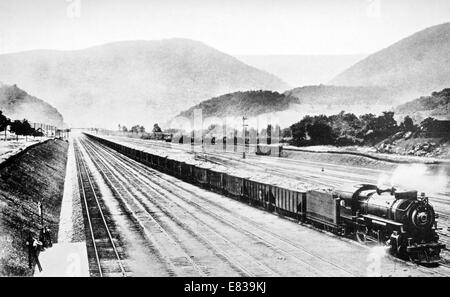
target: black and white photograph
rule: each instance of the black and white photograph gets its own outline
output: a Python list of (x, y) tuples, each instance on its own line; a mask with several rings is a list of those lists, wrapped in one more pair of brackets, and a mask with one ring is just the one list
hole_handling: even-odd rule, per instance
[(450, 0), (21, 0), (0, 0), (0, 277), (49, 278), (149, 277), (174, 281), (172, 289), (180, 296), (238, 294), (268, 296), (276, 290), (270, 280), (306, 277), (390, 277), (449, 277), (450, 269)]

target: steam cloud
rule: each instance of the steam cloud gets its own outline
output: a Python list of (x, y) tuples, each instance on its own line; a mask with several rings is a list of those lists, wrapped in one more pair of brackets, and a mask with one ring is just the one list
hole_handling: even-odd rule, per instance
[(383, 174), (378, 178), (378, 187), (382, 188), (385, 187), (394, 187), (406, 190), (417, 190), (420, 192), (424, 192), (428, 194), (444, 193), (447, 192), (447, 188), (449, 183), (449, 177), (447, 172), (442, 168), (437, 170), (424, 164), (402, 164), (397, 167), (391, 175)]

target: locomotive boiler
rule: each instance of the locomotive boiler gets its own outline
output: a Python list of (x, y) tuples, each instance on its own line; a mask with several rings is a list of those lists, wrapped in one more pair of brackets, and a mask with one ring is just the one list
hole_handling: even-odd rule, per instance
[(394, 188), (381, 189), (374, 185), (362, 185), (353, 193), (340, 193), (341, 205), (341, 215), (345, 222), (346, 227), (351, 227), (359, 242), (376, 241), (388, 245), (392, 253), (402, 258), (406, 258), (415, 262), (426, 263), (434, 263), (440, 259), (440, 251), (446, 246), (439, 242), (439, 237), (436, 232), (437, 228), (436, 215), (432, 206), (423, 192), (419, 196), (417, 191), (400, 191)]

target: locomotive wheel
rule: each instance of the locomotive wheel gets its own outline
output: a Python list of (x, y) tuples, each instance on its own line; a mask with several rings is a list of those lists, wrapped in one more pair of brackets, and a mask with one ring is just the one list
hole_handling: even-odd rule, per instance
[(367, 242), (368, 228), (365, 226), (361, 226), (363, 227), (358, 228), (356, 232), (356, 237), (357, 241), (361, 243), (365, 243)]
[(400, 257), (402, 247), (401, 246), (401, 240), (400, 236), (397, 231), (394, 231), (391, 235), (389, 240), (387, 242), (390, 247), (390, 253), (395, 256), (398, 257)]
[(389, 248), (390, 254), (394, 256), (399, 257), (399, 248), (398, 250), (397, 242), (390, 241), (389, 244), (390, 247)]

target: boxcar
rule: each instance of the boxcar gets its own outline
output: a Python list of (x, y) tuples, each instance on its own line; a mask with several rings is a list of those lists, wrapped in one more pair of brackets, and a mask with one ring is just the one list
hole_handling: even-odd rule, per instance
[(171, 175), (173, 175), (174, 165), (175, 167), (175, 161), (171, 159), (167, 158), (165, 158), (165, 166), (164, 164), (165, 169), (165, 173)]
[(150, 156), (151, 160), (150, 162), (151, 162), (153, 168), (157, 168), (158, 163), (157, 162), (157, 156), (152, 154)]
[(175, 177), (180, 178), (181, 176), (181, 166), (182, 162), (176, 161), (175, 160), (174, 171), (174, 175)]
[(194, 166), (193, 167), (193, 174), (195, 183), (196, 183), (203, 187), (207, 187), (208, 183), (208, 176), (207, 169), (202, 168)]
[(223, 185), (223, 173), (214, 171), (212, 170), (208, 170), (208, 182), (211, 190), (212, 190), (219, 193), (223, 193), (224, 188)]
[(244, 179), (226, 174), (223, 174), (223, 188), (226, 194), (227, 194), (235, 198), (242, 198), (243, 194), (244, 184)]
[(244, 181), (244, 195), (249, 201), (249, 203), (254, 204), (265, 207), (270, 211), (272, 211), (274, 207), (274, 201), (272, 193), (269, 185), (254, 181), (246, 179)]
[(136, 150), (136, 160), (140, 162), (143, 161), (143, 151), (139, 150)]
[(178, 175), (179, 170), (179, 166), (180, 162), (176, 160), (173, 160), (172, 166), (171, 169), (171, 173), (169, 173), (173, 176), (177, 177)]
[(146, 153), (146, 156), (147, 164), (149, 167), (153, 167), (152, 158), (152, 154), (148, 153)]
[(150, 162), (149, 161), (149, 154), (146, 152), (142, 152), (142, 154), (141, 163), (142, 163), (147, 166), (151, 166)]
[(304, 213), (304, 209), (306, 201), (306, 193), (299, 192), (294, 190), (287, 189), (279, 187), (273, 186), (272, 189), (273, 196), (275, 197), (275, 207), (277, 212), (283, 215), (295, 218), (301, 218)]
[(174, 161), (170, 159), (166, 159), (164, 168), (164, 172), (171, 175), (172, 174), (173, 164)]
[(182, 164), (181, 162), (181, 178), (184, 180), (189, 182), (193, 180), (193, 168), (191, 164), (187, 164), (183, 162)]
[(159, 160), (161, 160), (161, 157), (157, 155), (155, 155), (154, 158), (154, 164), (156, 169), (160, 170), (162, 168), (160, 167), (161, 165), (159, 164), (163, 163)]

